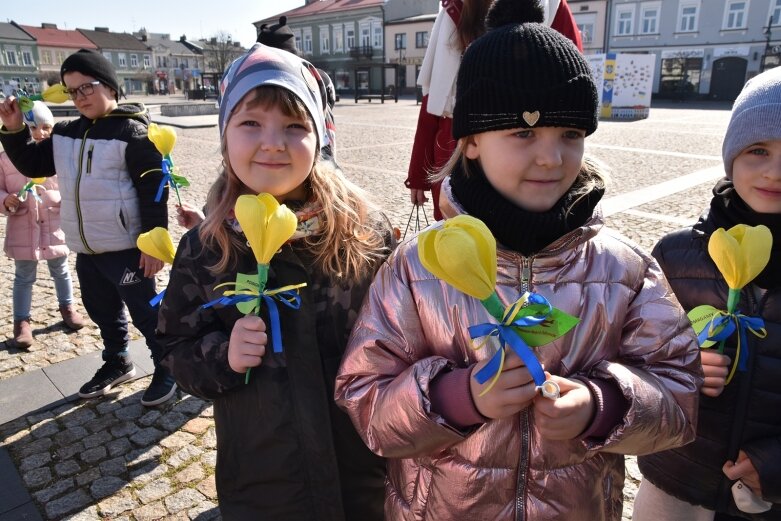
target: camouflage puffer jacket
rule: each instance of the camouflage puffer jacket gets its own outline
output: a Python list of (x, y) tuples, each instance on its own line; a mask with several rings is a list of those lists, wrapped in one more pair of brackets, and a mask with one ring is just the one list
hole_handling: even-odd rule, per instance
[[(233, 306), (202, 309), (202, 305), (223, 295), (220, 283), (235, 281), (236, 273), (214, 274), (207, 267), (215, 264), (218, 256), (202, 247), (196, 227), (182, 238), (159, 315), (158, 332), (163, 349), (163, 364), (170, 369), (180, 387), (192, 394), (213, 399), (217, 439), (216, 481), (221, 512), (224, 519), (325, 520), (381, 520), (383, 516), (385, 461), (369, 452), (355, 431), (347, 415), (336, 407), (333, 400), (335, 378), (350, 331), (371, 278), (353, 287), (334, 287), (323, 274), (312, 271), (313, 261), (301, 247), (286, 245), (272, 258), (267, 288), (304, 282), (308, 285), (300, 290), (301, 306), (296, 310), (279, 305), (283, 353), (274, 354), (270, 345), (261, 365), (251, 371), (250, 383), (244, 385), (244, 375), (233, 372), (227, 362), (228, 339), (236, 320), (244, 316)], [(257, 274), (257, 266), (250, 251), (240, 259), (237, 273)], [(262, 305), (262, 318), (269, 324), (266, 304)]]

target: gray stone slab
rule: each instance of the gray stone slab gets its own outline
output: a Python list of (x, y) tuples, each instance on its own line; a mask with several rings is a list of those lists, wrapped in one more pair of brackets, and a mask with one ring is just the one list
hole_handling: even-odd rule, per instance
[(160, 124), (189, 129), (216, 127), (218, 124), (218, 115), (185, 116), (175, 117), (164, 116), (155, 114), (153, 117), (153, 121), (158, 124)]
[[(73, 359), (63, 361), (43, 369), (46, 375), (61, 394), (69, 400), (76, 400), (79, 388), (93, 376), (103, 363), (101, 352), (92, 352)], [(129, 345), (129, 352), (136, 368), (136, 378), (144, 377), (154, 371), (148, 348), (142, 341), (132, 341)]]
[[(0, 520), (11, 519), (29, 519), (20, 517), (5, 517), (27, 503), (32, 501), (25, 487), (9, 454), (4, 448), (0, 448), (0, 482), (2, 485), (0, 488)], [(33, 508), (37, 515), (37, 510)]]
[(8, 512), (0, 514), (0, 521), (43, 521), (43, 519), (38, 511), (32, 502), (28, 502), (23, 505)]
[(49, 379), (42, 370), (35, 370), (4, 380), (0, 380), (0, 425), (30, 412), (53, 404), (62, 401), (63, 395)]

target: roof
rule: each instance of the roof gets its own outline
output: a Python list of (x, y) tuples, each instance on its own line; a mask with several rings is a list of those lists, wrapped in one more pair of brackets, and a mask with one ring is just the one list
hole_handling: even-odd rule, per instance
[(40, 46), (71, 48), (84, 48), (95, 49), (96, 45), (79, 32), (75, 30), (58, 29), (52, 24), (45, 24), (47, 27), (37, 27), (25, 25), (20, 25), (23, 29), (34, 37)]
[(437, 14), (425, 14), (399, 19), (391, 20), (386, 22), (386, 25), (391, 25), (407, 23), (430, 22), (434, 22), (436, 18)]
[(385, 0), (315, 0), (308, 4), (253, 23), (256, 25), (270, 22), (275, 23), (283, 14), (289, 18), (323, 14), (352, 10), (370, 7), (381, 6), (385, 4)]
[(148, 46), (154, 48), (158, 48), (158, 47), (166, 49), (172, 54), (177, 55), (190, 55), (197, 56), (197, 53), (179, 40), (172, 40), (167, 38), (163, 38), (148, 36), (147, 39), (144, 43)]
[(129, 33), (119, 33), (101, 30), (96, 30), (78, 29), (82, 34), (96, 45), (100, 49), (118, 50), (141, 51), (149, 52), (149, 47)]
[(34, 43), (34, 38), (32, 37), (23, 30), (11, 23), (0, 22), (0, 39), (5, 40), (19, 40), (27, 42)]

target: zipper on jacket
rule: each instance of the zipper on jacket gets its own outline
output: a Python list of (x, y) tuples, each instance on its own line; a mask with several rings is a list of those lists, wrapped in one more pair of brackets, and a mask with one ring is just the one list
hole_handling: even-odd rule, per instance
[(516, 510), (515, 521), (525, 521), (525, 498), (526, 484), (529, 462), (530, 440), (528, 408), (520, 412), (519, 424), (521, 432), (521, 444), (516, 489), (515, 508)]
[(91, 144), (87, 154), (87, 167), (86, 174), (91, 174), (92, 159), (94, 146), (94, 142), (93, 144)]
[(521, 262), (521, 294), (530, 291), (531, 282), (531, 265), (533, 261), (533, 257), (522, 257)]
[[(84, 153), (84, 148), (86, 143), (86, 139), (90, 129), (87, 129), (82, 138), (82, 142), (80, 147), (78, 167), (75, 192), (75, 200), (79, 233), (82, 242), (88, 253), (95, 254), (96, 252), (90, 248), (86, 240), (84, 229), (83, 217), (80, 205), (80, 185), (82, 174), (82, 168)], [(91, 149), (88, 157), (91, 158)]]

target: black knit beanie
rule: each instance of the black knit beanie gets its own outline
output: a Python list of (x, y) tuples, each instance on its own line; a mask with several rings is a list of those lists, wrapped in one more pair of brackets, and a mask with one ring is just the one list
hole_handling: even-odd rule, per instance
[(571, 41), (556, 31), (540, 24), (539, 10), (528, 7), (530, 3), (514, 0), (495, 0), (486, 18), (486, 25), (489, 30), (466, 49), (458, 73), (452, 132), (455, 139), (484, 132), (515, 128), (550, 127), (567, 127), (585, 130), (587, 136), (596, 130), (598, 121), (598, 94), (588, 63)]
[(89, 49), (81, 49), (66, 58), (61, 67), (60, 73), (63, 84), (65, 74), (72, 72), (78, 72), (93, 77), (108, 87), (115, 91), (115, 99), (118, 100), (121, 93), (116, 72), (111, 62), (100, 53)]
[(264, 24), (260, 27), (260, 31), (257, 38), (257, 42), (261, 43), (268, 46), (284, 50), (292, 53), (298, 55), (298, 52), (295, 46), (295, 40), (293, 31), (286, 25), (287, 19), (285, 16), (280, 16), (278, 24), (272, 25)]

